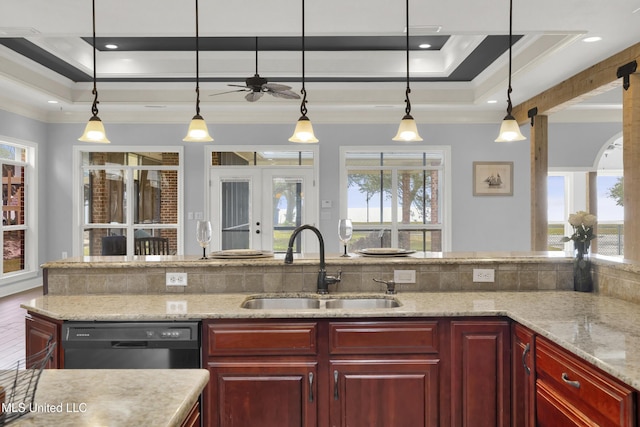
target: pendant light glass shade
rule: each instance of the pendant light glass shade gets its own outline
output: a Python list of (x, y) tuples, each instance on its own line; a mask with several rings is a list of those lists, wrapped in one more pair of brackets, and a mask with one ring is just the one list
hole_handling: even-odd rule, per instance
[(288, 140), (291, 142), (302, 143), (316, 143), (320, 141), (315, 137), (313, 130), (312, 124), (308, 117), (304, 115), (299, 118), (293, 134)]
[(302, 0), (302, 49), (301, 47), (302, 55), (302, 79), (301, 77), (302, 85), (301, 94), (303, 95), (300, 108), (301, 116), (298, 120), (292, 136), (287, 141), (298, 143), (318, 143), (319, 141), (315, 136), (310, 119), (306, 115), (307, 111), (306, 104), (307, 103), (306, 96), (307, 96), (305, 86), (305, 1)]
[(513, 33), (512, 29), (513, 15), (513, 0), (510, 0), (509, 21), (509, 70), (507, 96), (507, 113), (501, 124), (498, 137), (494, 142), (505, 142), (522, 141), (527, 139), (522, 134), (519, 126), (512, 114), (512, 105), (511, 96), (512, 88), (511, 84), (512, 66), (512, 41)]
[(417, 125), (411, 114), (411, 105), (409, 95), (411, 91), (410, 86), (409, 66), (410, 68), (409, 58), (409, 0), (406, 0), (406, 69), (405, 114), (400, 123), (397, 134), (392, 139), (393, 141), (412, 142), (416, 142), (423, 141), (418, 132)]
[(495, 142), (505, 142), (522, 141), (527, 139), (523, 136), (520, 130), (518, 123), (513, 116), (507, 115), (503, 120), (500, 128), (499, 135)]
[(406, 142), (419, 141), (423, 141), (418, 132), (417, 125), (415, 121), (411, 115), (407, 114), (402, 119), (399, 126), (397, 134), (391, 139), (394, 141), (402, 141)]
[(188, 142), (206, 142), (213, 141), (213, 138), (210, 136), (207, 125), (203, 118), (199, 115), (195, 115), (191, 121), (188, 129), (187, 134), (183, 141)]
[(195, 0), (196, 35), (196, 96), (196, 113), (190, 122), (187, 134), (182, 140), (186, 142), (209, 142), (214, 140), (210, 135), (206, 123), (200, 113), (200, 103), (199, 80), (199, 23), (198, 0)]
[(78, 140), (84, 142), (110, 143), (106, 136), (104, 125), (98, 116), (98, 98), (96, 70), (96, 51), (95, 12), (95, 0), (92, 0), (92, 37), (93, 59), (93, 87), (92, 94), (95, 96), (91, 107), (92, 115), (88, 122), (82, 135)]
[(85, 142), (106, 143), (110, 143), (106, 136), (105, 128), (102, 122), (98, 116), (92, 116), (89, 120), (82, 135), (78, 140)]

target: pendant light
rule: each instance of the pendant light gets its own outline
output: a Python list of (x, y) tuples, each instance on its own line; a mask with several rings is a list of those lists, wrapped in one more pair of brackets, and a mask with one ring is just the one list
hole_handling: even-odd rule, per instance
[(195, 91), (197, 96), (196, 101), (196, 113), (191, 121), (186, 135), (183, 141), (190, 142), (209, 142), (214, 140), (209, 133), (206, 123), (200, 113), (200, 103), (199, 80), (199, 25), (198, 0), (195, 0), (196, 32), (196, 87)]
[(307, 117), (305, 79), (305, 1), (302, 0), (302, 85), (301, 94), (303, 95), (300, 108), (301, 116), (298, 120), (293, 135), (288, 139), (290, 142), (303, 143), (316, 143), (320, 141), (315, 137), (310, 119)]
[(104, 126), (101, 120), (98, 116), (98, 110), (97, 106), (98, 102), (98, 95), (96, 81), (96, 45), (95, 22), (95, 0), (92, 0), (92, 21), (93, 33), (92, 37), (93, 59), (93, 88), (92, 92), (94, 98), (91, 110), (92, 112), (92, 116), (89, 120), (82, 135), (78, 140), (85, 142), (110, 143), (106, 136)]
[(509, 71), (507, 97), (507, 114), (504, 118), (500, 128), (499, 135), (495, 142), (503, 142), (522, 141), (527, 139), (521, 133), (518, 123), (512, 115), (512, 105), (511, 96), (512, 89), (511, 85), (512, 63), (512, 32), (513, 11), (512, 13), (513, 5), (513, 0), (510, 0), (509, 23)]
[(397, 134), (391, 139), (394, 141), (415, 142), (423, 140), (418, 133), (417, 125), (411, 114), (411, 106), (409, 98), (410, 91), (409, 62), (409, 0), (406, 0), (406, 75), (405, 110), (405, 114), (400, 123)]

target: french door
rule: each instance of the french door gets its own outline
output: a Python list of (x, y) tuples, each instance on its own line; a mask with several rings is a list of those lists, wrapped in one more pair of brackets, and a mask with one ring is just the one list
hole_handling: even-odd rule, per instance
[(211, 185), (210, 210), (213, 229), (212, 250), (250, 249), (285, 252), (290, 234), (299, 225), (308, 223), (312, 224), (316, 222), (316, 191), (313, 180), (313, 169), (299, 166), (294, 169), (249, 167), (215, 167), (211, 169), (210, 180)]

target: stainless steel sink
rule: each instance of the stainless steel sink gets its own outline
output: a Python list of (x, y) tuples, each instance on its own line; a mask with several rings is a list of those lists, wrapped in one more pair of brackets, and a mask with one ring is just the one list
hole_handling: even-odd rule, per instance
[(271, 309), (275, 310), (286, 309), (318, 309), (320, 306), (320, 302), (318, 298), (298, 297), (257, 297), (259, 298), (248, 299), (242, 303), (241, 308), (252, 309), (258, 309), (267, 310)]
[(371, 309), (382, 308), (386, 309), (399, 307), (400, 305), (399, 300), (388, 298), (343, 298), (339, 299), (326, 300), (326, 309)]

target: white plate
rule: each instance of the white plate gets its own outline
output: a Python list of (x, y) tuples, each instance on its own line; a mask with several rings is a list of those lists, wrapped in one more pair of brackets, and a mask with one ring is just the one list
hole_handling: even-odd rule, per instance
[(235, 259), (258, 258), (263, 258), (272, 257), (273, 253), (269, 251), (264, 251), (249, 249), (235, 249), (231, 250), (225, 250), (217, 252), (212, 253), (210, 257), (217, 258)]
[(398, 248), (368, 248), (357, 251), (357, 252), (365, 256), (404, 256), (416, 252), (413, 250), (409, 250)]

